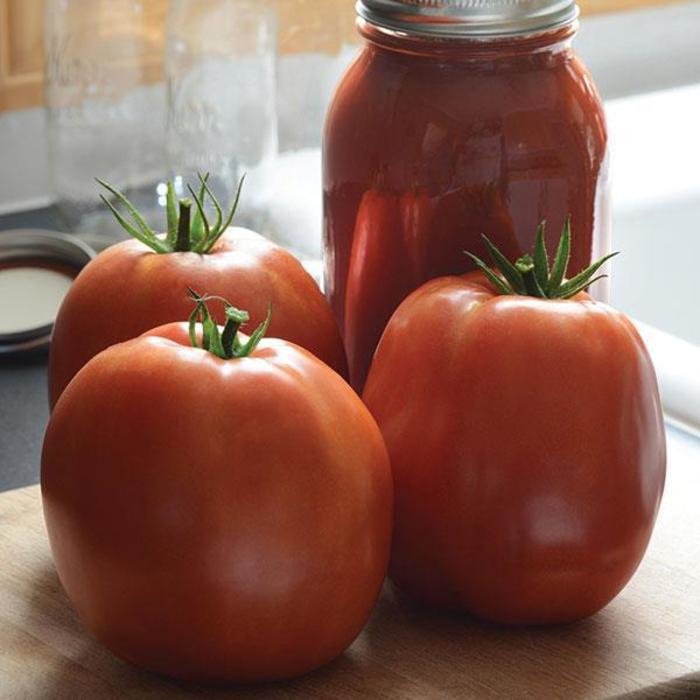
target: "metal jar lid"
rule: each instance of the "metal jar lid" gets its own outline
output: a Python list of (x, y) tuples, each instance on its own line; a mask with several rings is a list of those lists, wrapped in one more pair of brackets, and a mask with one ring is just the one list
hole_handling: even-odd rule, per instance
[[(77, 276), (80, 270), (95, 257), (96, 252), (82, 241), (70, 235), (39, 229), (20, 229), (0, 232), (0, 271), (8, 269), (39, 268), (57, 271), (71, 279)], [(30, 324), (12, 331), (0, 330), (0, 356), (18, 355), (48, 347), (53, 326), (53, 318), (50, 322), (37, 325)], [(17, 303), (32, 303), (17, 298)]]
[(358, 0), (356, 7), (359, 17), (378, 27), (409, 34), (450, 38), (491, 38), (523, 35), (555, 30), (571, 24), (578, 18), (579, 10), (575, 0)]

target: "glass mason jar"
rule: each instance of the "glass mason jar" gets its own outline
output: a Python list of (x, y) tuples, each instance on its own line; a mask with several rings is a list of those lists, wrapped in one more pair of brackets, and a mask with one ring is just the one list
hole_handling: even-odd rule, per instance
[(186, 184), (197, 184), (197, 173), (210, 173), (209, 186), (222, 203), (229, 202), (242, 175), (247, 175), (235, 222), (259, 231), (264, 230), (271, 198), (271, 183), (277, 151), (277, 120), (275, 90), (275, 69), (277, 33), (274, 6), (267, 0), (171, 0), (167, 18), (165, 67), (167, 90), (166, 142), (169, 166), (178, 196), (187, 196)]
[(589, 74), (570, 46), (577, 27), (578, 8), (572, 0), (490, 0), (480, 3), (446, 0), (438, 5), (431, 0), (360, 0), (358, 27), (365, 40), (365, 48), (343, 78), (329, 111), (324, 136), (324, 231), (326, 291), (344, 335), (353, 386), (361, 390), (371, 358), (387, 320), (404, 297), (423, 282), (437, 276), (462, 273), (474, 267), (464, 250), (488, 258), (480, 234), (487, 234), (510, 258), (531, 251), (538, 224), (545, 219), (551, 254), (568, 214), (572, 218), (571, 275), (609, 249), (609, 227), (607, 134), (602, 105)]
[(81, 237), (94, 248), (100, 249), (122, 238), (124, 233), (97, 195), (100, 190), (93, 178), (100, 177), (124, 191), (153, 225), (159, 223), (162, 210), (158, 203), (157, 187), (164, 179), (165, 140), (163, 133), (165, 98), (162, 77), (163, 26), (167, 3), (162, 0), (48, 0), (45, 5), (46, 33), (46, 90), (51, 180), (59, 213), (67, 230)]

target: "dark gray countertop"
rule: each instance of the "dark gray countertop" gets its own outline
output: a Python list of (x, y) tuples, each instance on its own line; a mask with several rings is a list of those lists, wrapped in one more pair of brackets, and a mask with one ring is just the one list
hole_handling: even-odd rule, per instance
[(48, 416), (48, 405), (46, 383), (46, 355), (24, 360), (0, 360), (0, 491), (17, 488), (38, 482), (42, 439)]
[[(0, 358), (0, 492), (39, 482), (40, 458), (43, 435), (48, 417), (47, 380), (47, 357), (45, 353), (22, 359)], [(51, 208), (0, 216), (0, 231), (18, 228), (38, 228), (61, 229)]]

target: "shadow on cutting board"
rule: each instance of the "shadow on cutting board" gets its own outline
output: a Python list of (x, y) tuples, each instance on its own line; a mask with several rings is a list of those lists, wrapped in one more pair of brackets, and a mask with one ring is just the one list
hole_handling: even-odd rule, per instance
[(331, 664), (311, 674), (289, 682), (230, 688), (208, 688), (176, 682), (138, 669), (114, 656), (91, 637), (83, 628), (64, 593), (53, 566), (45, 568), (32, 584), (31, 603), (26, 614), (32, 618), (25, 626), (38, 631), (34, 637), (24, 633), (25, 639), (16, 639), (12, 645), (22, 650), (27, 672), (22, 686), (13, 690), (12, 697), (27, 700), (95, 700), (125, 698), (144, 699), (166, 698), (258, 699), (314, 698), (320, 700), (369, 697), (400, 698), (420, 691), (420, 686), (366, 660), (361, 637), (353, 647)]
[[(0, 655), (0, 664), (10, 671), (9, 693), (0, 687), (0, 698), (31, 700), (76, 700), (182, 698), (243, 699), (313, 698), (317, 700), (373, 698), (384, 700), (430, 700), (434, 698), (605, 697), (648, 685), (646, 692), (629, 697), (692, 697), (699, 684), (697, 674), (657, 686), (660, 676), (649, 654), (650, 640), (642, 633), (647, 606), (621, 598), (593, 617), (571, 625), (504, 629), (461, 616), (438, 614), (418, 608), (399, 598), (388, 584), (364, 631), (347, 652), (330, 665), (295, 681), (257, 686), (211, 689), (179, 683), (139, 670), (113, 656), (85, 632), (67, 600), (48, 557), (33, 570), (41, 572), (30, 579), (27, 603), (22, 604), (17, 592), (13, 593), (23, 612), (1, 630), (10, 656)], [(684, 676), (688, 669), (678, 668), (677, 677)]]

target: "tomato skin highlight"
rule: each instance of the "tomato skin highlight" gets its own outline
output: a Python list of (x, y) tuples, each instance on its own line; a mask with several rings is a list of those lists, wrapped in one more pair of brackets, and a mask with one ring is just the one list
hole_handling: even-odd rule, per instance
[(187, 318), (193, 309), (188, 286), (200, 293), (222, 296), (251, 314), (249, 328), (254, 328), (264, 320), (272, 303), (273, 313), (269, 334), (305, 347), (343, 376), (347, 376), (347, 361), (337, 324), (321, 292), (311, 277), (290, 253), (247, 229), (232, 228), (223, 235), (210, 254), (202, 255), (193, 252), (157, 254), (138, 241), (128, 239), (105, 250), (80, 273), (59, 310), (53, 332), (49, 361), (49, 401), (52, 408), (71, 378), (92, 357), (109, 346), (135, 337), (157, 326)]
[(249, 358), (223, 360), (189, 345), (186, 324), (172, 324), (103, 351), (81, 369), (59, 399), (48, 425), (42, 459), (42, 492), (46, 524), (59, 578), (88, 631), (117, 655), (148, 670), (188, 680), (207, 682), (250, 682), (286, 678), (303, 674), (333, 659), (347, 647), (363, 627), (380, 592), (389, 558), (392, 520), (392, 485), (387, 453), (378, 428), (359, 398), (337, 374), (304, 350), (283, 341), (264, 339)]
[(388, 324), (375, 355), (363, 396), (383, 432), (392, 463), (395, 493), (395, 521), (390, 575), (399, 588), (423, 604), (467, 612), (503, 624), (539, 624), (568, 622), (594, 614), (616, 596), (635, 571), (647, 547), (662, 496), (665, 476), (665, 436), (655, 373), (643, 343), (628, 318), (582, 293), (567, 301), (496, 295), (480, 272), (430, 281), (405, 300)]

